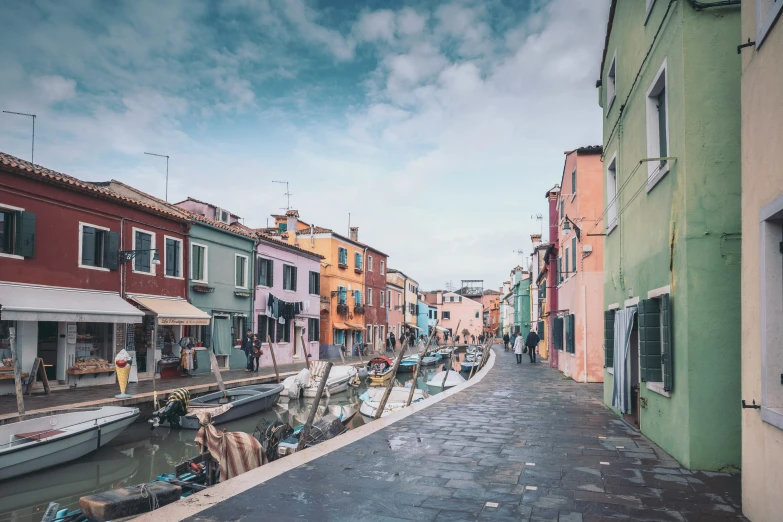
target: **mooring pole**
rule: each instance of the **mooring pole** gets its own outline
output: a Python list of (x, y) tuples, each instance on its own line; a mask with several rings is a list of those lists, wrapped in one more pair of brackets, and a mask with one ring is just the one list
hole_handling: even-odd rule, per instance
[(274, 352), (273, 345), (271, 338), (268, 334), (267, 336), (268, 342), (275, 372), (278, 385), (281, 382), (280, 379), (278, 368), (276, 362), (276, 357)]
[(18, 412), (20, 417), (24, 415), (25, 411), (21, 378), (22, 370), (20, 356), (16, 341), (16, 327), (12, 327), (9, 329), (10, 333), (10, 343), (12, 350), (12, 355), (14, 363), (14, 380)]
[(309, 413), (308, 418), (300, 436), (300, 437), (297, 447), (297, 451), (303, 449), (305, 442), (309, 436), (311, 427), (316, 415), (318, 406), (328, 379), (329, 374), (333, 365), (331, 362), (327, 362), (320, 382), (317, 391), (313, 404)]
[(301, 334), (301, 338), (303, 346), (305, 357), (306, 366), (308, 370), (311, 370), (310, 366), (309, 353), (306, 347), (306, 344), (304, 338), (304, 334)]
[(395, 361), (389, 382), (379, 405), (375, 415), (375, 419), (380, 418), (390, 395), (394, 384), (395, 378), (403, 356), (402, 350), (399, 355)]
[(413, 381), (412, 379), (411, 388), (406, 403), (406, 407), (411, 405), (412, 401), (415, 391), (417, 387), (417, 380), (420, 369), (422, 365), (422, 361), (423, 357), (427, 354), (431, 343), (437, 330), (438, 320), (436, 320), (435, 326), (434, 326), (427, 343), (423, 350), (419, 355), (419, 360), (414, 370)]

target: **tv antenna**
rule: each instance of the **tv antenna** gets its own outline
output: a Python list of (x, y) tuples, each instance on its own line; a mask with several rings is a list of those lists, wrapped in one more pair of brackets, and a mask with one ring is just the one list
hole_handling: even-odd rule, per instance
[(165, 194), (165, 201), (168, 202), (167, 193), (168, 195), (168, 190), (169, 168), (169, 155), (165, 155), (156, 153), (144, 152), (145, 155), (149, 155), (167, 159), (166, 160), (166, 171)]
[(38, 117), (34, 114), (31, 114), (19, 112), (7, 111), (4, 110), (3, 112), (8, 114), (24, 116), (32, 118), (32, 141), (31, 160), (31, 164), (34, 164), (34, 150), (35, 128), (35, 118)]
[(540, 222), (540, 225), (541, 235), (543, 235), (543, 215), (540, 213), (538, 213), (534, 216), (531, 215), (531, 219), (535, 219), (536, 221)]
[(289, 182), (287, 181), (272, 181), (273, 183), (284, 184), (286, 185), (286, 193), (283, 194), (287, 196), (287, 206), (284, 208), (280, 208), (286, 210), (286, 211), (290, 210), (290, 198), (291, 194), (289, 188)]

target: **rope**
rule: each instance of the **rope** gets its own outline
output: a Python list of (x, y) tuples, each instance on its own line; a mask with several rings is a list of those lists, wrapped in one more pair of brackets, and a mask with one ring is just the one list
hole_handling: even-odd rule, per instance
[(132, 488), (133, 489), (137, 489), (140, 493), (141, 497), (144, 498), (149, 499), (149, 503), (150, 511), (154, 511), (160, 507), (158, 502), (157, 495), (149, 488), (148, 484), (141, 484)]

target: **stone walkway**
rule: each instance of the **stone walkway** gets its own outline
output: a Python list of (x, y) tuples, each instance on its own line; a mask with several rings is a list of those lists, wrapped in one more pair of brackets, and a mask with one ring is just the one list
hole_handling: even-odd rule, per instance
[(373, 434), (216, 505), (189, 519), (195, 521), (272, 519), (277, 520), (421, 521), (502, 520), (593, 522), (623, 519), (641, 521), (702, 521), (741, 520), (740, 476), (720, 473), (689, 472), (657, 446), (627, 426), (600, 402), (602, 384), (578, 384), (542, 364), (515, 363), (513, 354), (496, 349), (496, 364), (483, 381)]

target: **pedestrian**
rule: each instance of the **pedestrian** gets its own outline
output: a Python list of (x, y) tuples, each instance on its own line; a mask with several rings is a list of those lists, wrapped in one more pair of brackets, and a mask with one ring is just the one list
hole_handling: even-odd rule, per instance
[(252, 342), (253, 344), (252, 330), (248, 328), (245, 335), (243, 336), (241, 344), (241, 349), (245, 354), (247, 359), (246, 372), (252, 371)]
[(517, 364), (521, 364), (522, 360), (522, 355), (524, 352), (524, 343), (521, 335), (515, 338), (513, 346), (514, 353), (516, 357)]
[(262, 347), (262, 343), (257, 334), (254, 334), (252, 344), (252, 356), (251, 371), (255, 371), (256, 373), (259, 371), (260, 363), (260, 356), (263, 355)]
[(392, 351), (395, 351), (396, 349), (396, 337), (393, 331), (390, 335), (390, 339), (391, 343)]
[(535, 364), (536, 360), (536, 354), (537, 346), (540, 342), (540, 338), (535, 331), (531, 330), (528, 335), (525, 342), (526, 347), (529, 351), (530, 362)]
[(503, 337), (504, 347), (504, 348), (506, 352), (509, 351), (509, 343), (510, 339), (508, 333), (504, 333)]

